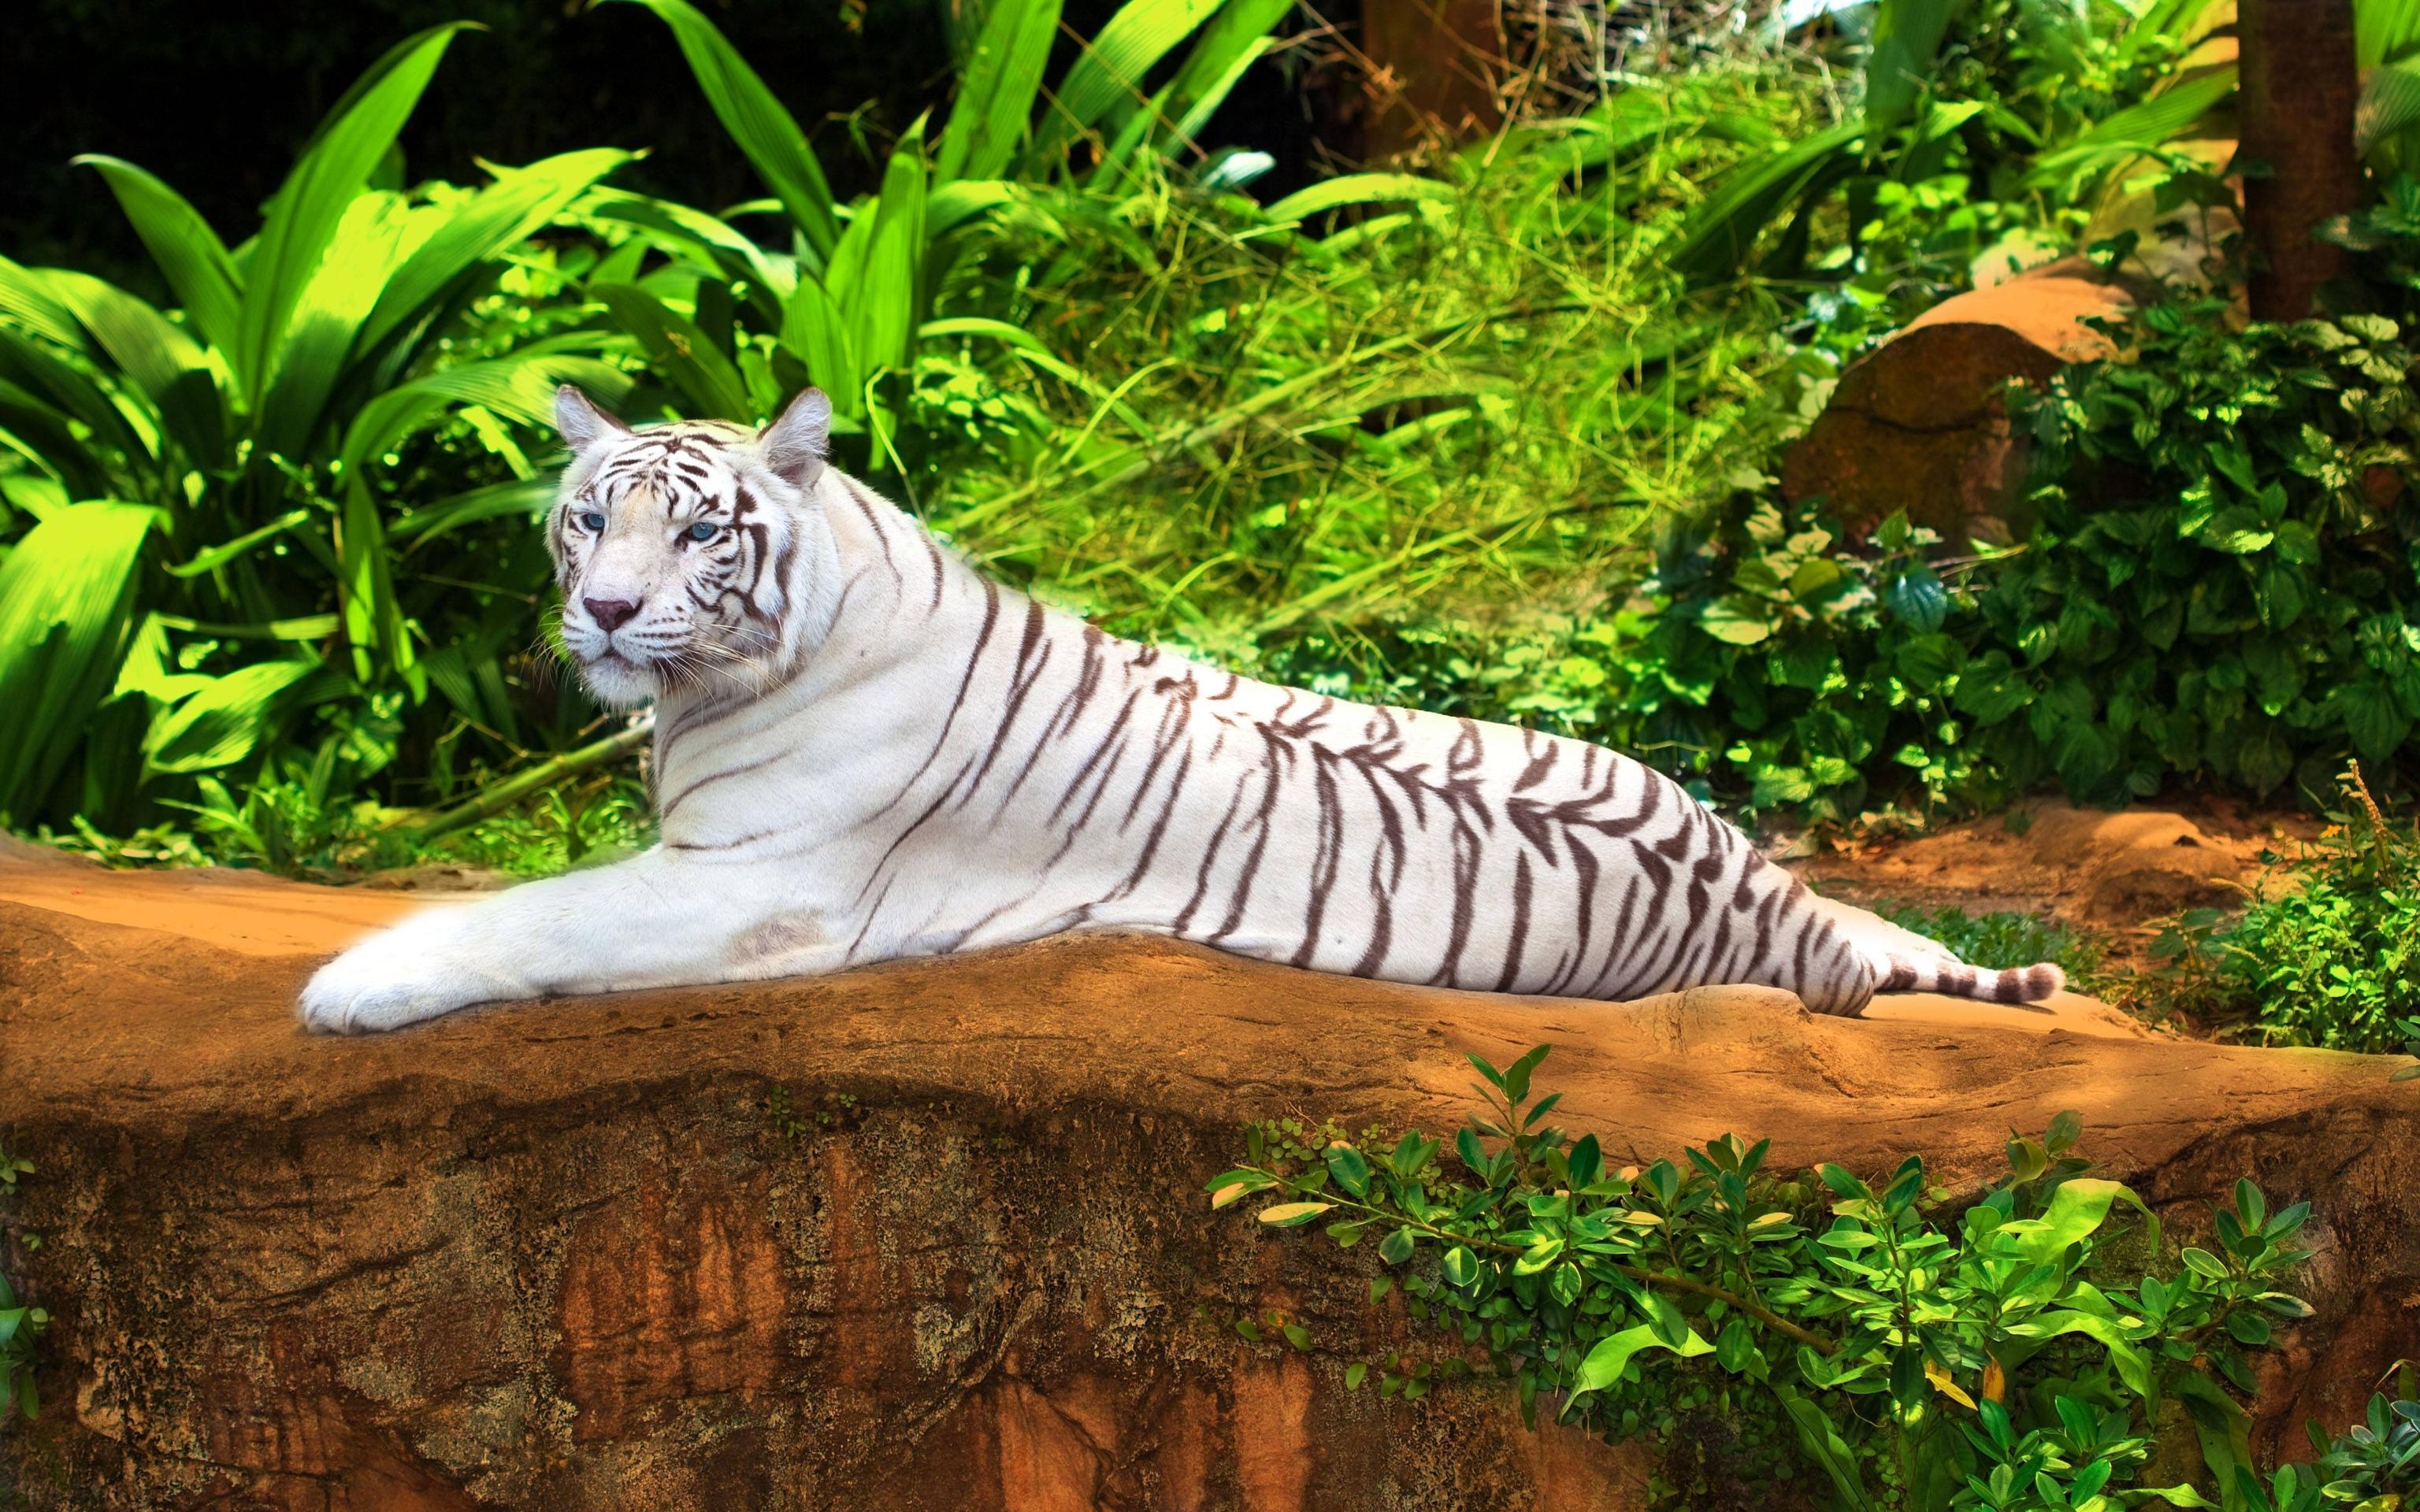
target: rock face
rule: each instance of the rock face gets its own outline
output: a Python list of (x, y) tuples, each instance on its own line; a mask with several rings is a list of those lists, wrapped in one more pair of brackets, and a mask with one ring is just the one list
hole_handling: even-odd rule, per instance
[[(1342, 1388), (1345, 1362), (1427, 1339), (1364, 1301), (1367, 1257), (1206, 1211), (1200, 1182), (1233, 1161), (1246, 1119), (1297, 1112), (1449, 1128), (1466, 1105), (1463, 1050), (1504, 1059), (1543, 1040), (1559, 1047), (1539, 1076), (1616, 1152), (1651, 1158), (1729, 1131), (1774, 1136), (1779, 1164), (1831, 1158), (1869, 1169), (1919, 1150), (1955, 1180), (1987, 1176), (2008, 1132), (2079, 1108), (2091, 1150), (2184, 1226), (2240, 1173), (2319, 1208), (2318, 1317), (2284, 1350), (2263, 1431), (2347, 1420), (2386, 1362), (2420, 1351), (2420, 1087), (2388, 1085), (2385, 1062), (2333, 1053), (2235, 1050), (2118, 1034), (2080, 1010), (2006, 1027), (1960, 1006), (1903, 998), (1869, 1023), (1819, 1019), (1771, 990), (1708, 991), (1621, 1007), (1430, 991), (1312, 976), (1146, 940), (1097, 937), (810, 981), (659, 993), (473, 1012), (385, 1039), (306, 1039), (288, 1005), (317, 957), (403, 900), (290, 886), (0, 863), (0, 1129), (40, 1167), (13, 1202), (5, 1263), (51, 1310), (39, 1422), (0, 1432), (0, 1502), (33, 1508), (1626, 1508), (1640, 1505), (1648, 1451), (1522, 1429), (1507, 1397), (1475, 1385), (1405, 1404)], [(1311, 1350), (1244, 1343), (1223, 1319), (1273, 1305), (1311, 1329)]]
[(1946, 300), (1844, 372), (1823, 412), (1785, 455), (1781, 486), (1793, 501), (1821, 497), (1857, 539), (1896, 510), (1954, 543), (2021, 538), (2029, 524), (2020, 507), (2027, 456), (2024, 440), (2012, 432), (2004, 396), (2011, 381), (2039, 387), (2064, 365), (2110, 356), (2113, 347), (2089, 320), (2124, 317), (2135, 301), (2129, 289), (2070, 260)]

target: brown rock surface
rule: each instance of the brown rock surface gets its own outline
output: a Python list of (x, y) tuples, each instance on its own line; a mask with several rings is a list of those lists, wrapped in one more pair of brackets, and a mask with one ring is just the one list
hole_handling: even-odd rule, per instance
[[(0, 1498), (29, 1507), (1614, 1508), (1638, 1506), (1647, 1451), (1521, 1429), (1507, 1399), (1476, 1386), (1406, 1404), (1342, 1389), (1344, 1361), (1405, 1341), (1404, 1319), (1363, 1305), (1362, 1257), (1205, 1212), (1198, 1184), (1232, 1159), (1242, 1119), (1299, 1110), (1446, 1128), (1465, 1106), (1463, 1050), (1506, 1058), (1543, 1040), (1559, 1046), (1540, 1078), (1617, 1151), (1648, 1158), (1728, 1131), (1775, 1136), (1776, 1160), (1877, 1167), (1916, 1149), (1961, 1180), (1992, 1171), (2007, 1130), (2081, 1109), (2091, 1149), (2184, 1227), (2240, 1173), (2319, 1208), (2318, 1317), (2284, 1350), (2265, 1431), (2346, 1419), (2385, 1361), (2420, 1351), (2420, 1091), (2366, 1057), (2095, 1036), (2082, 1009), (2002, 1027), (1952, 1005), (1897, 1002), (1881, 1021), (1819, 1020), (1771, 990), (1714, 990), (1622, 1007), (1438, 992), (1307, 975), (1143, 939), (1099, 937), (816, 980), (637, 995), (468, 1013), (391, 1038), (306, 1039), (288, 1005), (318, 954), (409, 900), (268, 882), (116, 874), (0, 861), (0, 1128), (39, 1165), (9, 1217), (46, 1242), (6, 1257), (52, 1310), (41, 1420), (0, 1436)], [(1275, 1304), (1311, 1327), (1313, 1350), (1247, 1345), (1205, 1317)]]
[(1784, 455), (1782, 487), (1792, 501), (1821, 497), (1856, 538), (1897, 510), (1952, 542), (2021, 536), (2028, 522), (2019, 517), (2026, 457), (2024, 439), (2012, 433), (2004, 397), (2011, 381), (2040, 386), (2065, 364), (2107, 357), (2114, 348), (2089, 319), (2124, 316), (2134, 305), (2134, 293), (2070, 259), (1946, 300), (1844, 372), (1823, 412)]

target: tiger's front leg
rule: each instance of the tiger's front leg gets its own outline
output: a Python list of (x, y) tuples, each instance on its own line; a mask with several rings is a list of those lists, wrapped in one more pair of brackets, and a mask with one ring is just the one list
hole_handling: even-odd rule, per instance
[(748, 941), (768, 918), (768, 907), (750, 901), (759, 891), (736, 878), (699, 875), (713, 869), (675, 859), (659, 849), (620, 863), (521, 885), (473, 903), (428, 907), (351, 948), (316, 972), (300, 995), (301, 1017), (310, 1030), (341, 1033), (393, 1029), (477, 1004), (556, 995), (721, 981), (765, 974)]

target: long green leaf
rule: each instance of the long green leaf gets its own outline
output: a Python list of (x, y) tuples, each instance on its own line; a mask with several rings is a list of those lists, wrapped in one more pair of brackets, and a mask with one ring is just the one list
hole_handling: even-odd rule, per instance
[(260, 661), (213, 679), (154, 721), (145, 743), (149, 769), (156, 772), (186, 774), (228, 766), (249, 756), (268, 732), (287, 692), (320, 667), (317, 659)]
[(2127, 1338), (2117, 1319), (2081, 1311), (2059, 1311), (2040, 1315), (2027, 1324), (2028, 1336), (2045, 1338), (2079, 1333), (2103, 1345), (2123, 1384), (2146, 1401), (2156, 1402), (2157, 1390), (2149, 1360), (2140, 1347)]
[(1458, 196), (1451, 186), (1435, 179), (1400, 173), (1363, 173), (1338, 177), (1310, 186), (1283, 197), (1264, 208), (1265, 217), (1274, 222), (1300, 222), (1326, 211), (1348, 206), (1410, 200), (1451, 201)]
[(438, 369), (378, 395), (355, 413), (339, 450), (339, 471), (349, 478), (357, 477), (377, 458), (392, 450), (418, 426), (449, 408), (475, 405), (512, 421), (532, 425), (551, 423), (554, 392), (562, 383), (573, 383), (611, 405), (630, 388), (630, 378), (601, 360), (555, 352), (525, 352), (516, 355)]
[(2177, 137), (2237, 90), (2237, 67), (2229, 65), (2188, 80), (2111, 115), (2060, 148), (2038, 157), (2027, 175), (2027, 183), (2039, 187), (2063, 183), (2071, 184), (2112, 161), (2159, 148)]
[(918, 339), (941, 339), (954, 336), (983, 337), (997, 340), (1016, 349), (1032, 364), (1090, 392), (1094, 386), (1077, 368), (1058, 357), (1041, 339), (1022, 328), (1001, 320), (977, 316), (957, 316), (926, 321), (916, 332)]
[(335, 534), (338, 561), (339, 615), (351, 653), (355, 677), (367, 681), (381, 663), (399, 673), (411, 670), (415, 656), (392, 579), (391, 560), (377, 505), (364, 478), (357, 471), (346, 486)]
[(47, 269), (28, 269), (0, 255), (0, 321), (99, 362), (81, 320), (60, 299)]
[(863, 417), (863, 375), (847, 315), (819, 280), (801, 278), (786, 307), (781, 333), (781, 343), (801, 360), (812, 381), (830, 394), (837, 416), (853, 421)]
[(292, 307), (268, 388), (256, 398), (253, 428), (255, 453), (299, 459), (314, 453), (330, 403), (340, 387), (358, 375), (350, 360), (363, 326), (420, 234), (432, 223), (416, 217), (401, 194), (380, 191), (361, 193), (350, 201), (327, 244), (327, 252)]
[(203, 340), (231, 355), (240, 344), (242, 285), (226, 247), (198, 211), (179, 194), (145, 169), (113, 157), (91, 153), (71, 160), (100, 171), (167, 284)]
[[(113, 396), (84, 371), (5, 324), (0, 324), (0, 383), (40, 404), (55, 416), (70, 417), (91, 430), (105, 447), (115, 448), (132, 458), (156, 456), (157, 436), (138, 429)], [(71, 440), (69, 446), (80, 449), (82, 443)]]
[(606, 284), (591, 286), (590, 296), (603, 303), (616, 323), (637, 340), (657, 373), (679, 393), (694, 417), (749, 421), (754, 418), (744, 380), (736, 366), (694, 323), (671, 309), (648, 290), (632, 284)]
[(2420, 0), (2361, 0), (2352, 7), (2355, 25), (2356, 69), (2364, 71), (2400, 60), (2420, 50)]
[(872, 226), (854, 285), (836, 285), (834, 291), (852, 315), (860, 361), (868, 370), (879, 366), (905, 368), (912, 336), (919, 320), (927, 243), (925, 234), (926, 170), (921, 120), (899, 140), (887, 164), (878, 202), (871, 208)]
[(1866, 72), (1865, 123), (1868, 133), (1877, 139), (1910, 117), (1930, 76), (1943, 39), (1963, 0), (1880, 0), (1874, 21)]
[[(594, 193), (580, 206), (580, 213), (637, 227), (669, 255), (691, 261), (731, 283), (747, 283), (750, 300), (774, 323), (799, 281), (795, 258), (768, 252), (722, 220), (685, 205), (610, 190)], [(778, 210), (778, 202), (766, 202)]]
[(958, 92), (938, 147), (934, 179), (939, 184), (962, 177), (992, 179), (1009, 165), (1025, 135), (1061, 15), (1061, 0), (993, 0), (965, 66)]
[(1698, 281), (1715, 278), (1736, 270), (1745, 260), (1760, 233), (1784, 208), (1853, 153), (1865, 134), (1860, 123), (1844, 123), (1732, 170), (1683, 226), (1681, 244), (1668, 260), (1671, 268)]
[(52, 270), (48, 279), (60, 302), (74, 313), (98, 347), (143, 393), (188, 460), (202, 468), (225, 466), (227, 414), (212, 362), (188, 332), (144, 301), (99, 278), (65, 270)]
[(497, 257), (550, 222), (599, 179), (631, 160), (632, 153), (613, 148), (595, 148), (561, 154), (520, 168), (497, 170), (496, 180), (465, 203), (442, 212), (444, 220), (395, 270), (355, 341), (358, 353), (376, 347), (399, 327), (424, 317), (471, 269)]
[(833, 197), (820, 166), (797, 122), (712, 23), (686, 0), (628, 0), (646, 7), (669, 25), (712, 109), (820, 258), (828, 256), (841, 235)]
[(8, 363), (0, 357), (0, 450), (14, 452), (46, 470), (48, 474), (20, 473), (6, 480), (13, 503), (20, 489), (40, 484), (53, 484), (59, 492), (77, 498), (100, 497), (113, 492), (114, 458), (70, 424), (60, 409), (5, 377)]
[(1601, 1390), (1620, 1380), (1632, 1357), (1647, 1349), (1664, 1349), (1685, 1358), (1712, 1353), (1714, 1349), (1691, 1329), (1678, 1346), (1665, 1342), (1651, 1325), (1641, 1324), (1602, 1338), (1583, 1360), (1573, 1386), (1574, 1394)]
[(1047, 109), (1026, 160), (1034, 177), (1053, 176), (1073, 142), (1106, 120), (1112, 131), (1142, 100), (1142, 83), (1153, 67), (1194, 31), (1218, 8), (1221, 0), (1129, 0), (1088, 44), (1066, 74)]
[(2054, 1194), (2050, 1204), (2040, 1219), (2016, 1221), (2003, 1225), (1994, 1234), (1995, 1245), (2028, 1264), (2052, 1264), (2070, 1247), (2097, 1231), (2116, 1201), (2125, 1201), (2148, 1219), (2151, 1244), (2157, 1247), (2158, 1221), (2137, 1195), (2123, 1183), (2106, 1180), (2079, 1178), (2063, 1181)]
[(1870, 1512), (1874, 1504), (1861, 1478), (1854, 1453), (1839, 1435), (1837, 1427), (1820, 1406), (1786, 1386), (1776, 1388), (1804, 1449), (1825, 1472), (1848, 1512)]
[(517, 517), (533, 521), (542, 514), (554, 495), (555, 484), (550, 477), (507, 482), (477, 488), (410, 511), (386, 531), (390, 541), (412, 541), (435, 538), (458, 528), (494, 518)]
[(1202, 34), (1170, 85), (1164, 108), (1169, 118), (1171, 145), (1189, 145), (1251, 64), (1274, 45), (1273, 32), (1293, 13), (1297, 0), (1227, 0)]
[(337, 105), (274, 198), (246, 267), (241, 316), (232, 363), (248, 396), (256, 402), (270, 382), (291, 318), (349, 209), (417, 104), (453, 37), (470, 23), (457, 23), (434, 27), (406, 40), (380, 58)]
[(78, 504), (55, 513), (18, 541), (0, 567), (0, 814), (25, 823), (74, 750), (85, 721), (115, 682), (129, 625), (139, 553), (158, 513), (138, 505), (101, 501)]
[(197, 554), (190, 560), (167, 568), (169, 575), (180, 579), (194, 578), (217, 570), (252, 548), (308, 520), (312, 512), (306, 507), (297, 507), (267, 524)]
[(2372, 70), (2365, 81), (2355, 112), (2354, 131), (2356, 149), (2366, 156), (2384, 140), (2420, 124), (2420, 61), (2384, 64)]
[(1020, 185), (998, 179), (959, 179), (939, 184), (926, 197), (926, 228), (928, 237), (938, 238), (969, 220), (1010, 203), (1017, 198)]

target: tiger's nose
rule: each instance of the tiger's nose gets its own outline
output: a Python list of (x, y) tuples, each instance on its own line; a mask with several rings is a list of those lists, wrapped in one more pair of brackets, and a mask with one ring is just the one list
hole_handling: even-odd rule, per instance
[(639, 603), (631, 600), (583, 597), (582, 601), (583, 607), (601, 630), (610, 633), (634, 617), (641, 607)]

